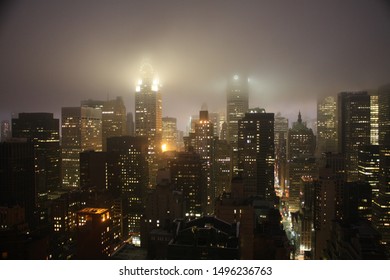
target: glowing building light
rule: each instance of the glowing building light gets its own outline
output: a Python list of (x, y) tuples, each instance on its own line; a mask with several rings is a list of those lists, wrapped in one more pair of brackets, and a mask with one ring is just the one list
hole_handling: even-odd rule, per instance
[(167, 150), (167, 144), (164, 143), (164, 145), (163, 143), (161, 147), (162, 151), (162, 152), (166, 152)]

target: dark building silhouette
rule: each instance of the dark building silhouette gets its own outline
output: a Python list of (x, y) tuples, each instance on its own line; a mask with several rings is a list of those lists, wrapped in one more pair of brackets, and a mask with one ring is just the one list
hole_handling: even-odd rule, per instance
[(238, 259), (239, 257), (238, 238), (237, 225), (228, 223), (214, 217), (206, 216), (190, 221), (177, 221), (173, 239), (170, 242), (168, 246), (168, 259), (185, 259), (189, 260), (206, 259), (220, 260), (225, 259)]
[(18, 118), (12, 118), (12, 136), (15, 138), (26, 138), (31, 140), (34, 144), (36, 172), (36, 190), (40, 198), (41, 197), (47, 195), (47, 192), (55, 190), (59, 188), (61, 184), (61, 179), (60, 174), (61, 170), (60, 161), (60, 151), (59, 128), (59, 120), (54, 118), (52, 113), (19, 113)]
[(76, 259), (90, 259), (88, 260), (107, 259), (110, 255), (112, 240), (112, 223), (109, 210), (102, 208), (85, 208), (77, 212), (77, 226), (76, 243), (77, 241)]
[(264, 200), (275, 201), (274, 178), (274, 113), (266, 113), (264, 109), (255, 108), (246, 113), (244, 118), (238, 121), (238, 147), (239, 171), (243, 179), (245, 195), (250, 195), (257, 196)]
[(345, 156), (346, 174), (347, 181), (358, 181), (358, 152), (361, 147), (366, 145), (370, 145), (370, 134), (371, 130), (370, 121), (370, 95), (364, 91), (362, 92), (342, 92), (338, 94), (338, 138), (339, 152)]
[(34, 154), (34, 144), (28, 140), (21, 140), (17, 139), (12, 142), (4, 142), (0, 143), (0, 206), (12, 207), (17, 206), (24, 208), (26, 221), (31, 225), (34, 221), (34, 212), (36, 208), (35, 170), (34, 165), (35, 161)]
[(85, 151), (80, 153), (80, 186), (82, 189), (93, 188), (100, 190), (104, 190), (108, 187), (106, 170), (109, 154), (106, 152)]

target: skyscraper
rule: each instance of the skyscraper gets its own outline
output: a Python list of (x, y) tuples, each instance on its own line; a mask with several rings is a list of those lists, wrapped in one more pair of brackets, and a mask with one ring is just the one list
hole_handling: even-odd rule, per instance
[(244, 185), (244, 194), (247, 196), (256, 196), (274, 203), (275, 196), (274, 183), (274, 113), (266, 113), (264, 109), (255, 108), (246, 113), (244, 118), (238, 121), (238, 168), (239, 172), (242, 176)]
[(140, 74), (141, 76), (136, 87), (135, 100), (135, 136), (146, 136), (149, 146), (148, 159), (150, 171), (149, 173), (150, 177), (150, 186), (154, 186), (156, 182), (157, 170), (158, 170), (157, 159), (158, 154), (161, 150), (162, 122), (162, 101), (160, 89), (161, 87), (152, 67), (149, 63), (146, 62), (141, 65)]
[(284, 117), (283, 118), (279, 112), (275, 117), (274, 124), (274, 131), (275, 153), (275, 159), (276, 177), (278, 180), (277, 185), (281, 187), (281, 191), (284, 191), (285, 185), (287, 178), (287, 147), (288, 125), (288, 119)]
[(337, 153), (337, 111), (336, 100), (333, 96), (329, 96), (322, 99), (317, 102), (317, 150), (320, 154), (323, 153), (328, 152)]
[(134, 113), (131, 112), (127, 113), (127, 134), (130, 136), (134, 136), (135, 132), (134, 125), (135, 127), (134, 123), (134, 119), (133, 114)]
[(377, 198), (374, 198), (373, 211), (373, 224), (378, 231), (382, 234), (382, 241), (386, 246), (389, 252), (390, 250), (390, 173), (390, 101), (390, 85), (385, 85), (378, 89), (378, 119), (379, 137), (378, 141), (379, 145), (379, 175), (378, 182), (379, 192)]
[(288, 166), (289, 188), (289, 206), (290, 212), (294, 212), (298, 211), (300, 207), (301, 195), (303, 187), (302, 176), (309, 176), (314, 177), (315, 175), (316, 168), (314, 156), (315, 148), (315, 137), (312, 130), (307, 127), (306, 123), (302, 121), (301, 113), (299, 111), (297, 122), (294, 122), (292, 127), (288, 133)]
[(123, 136), (127, 134), (127, 129), (126, 120), (127, 122), (126, 109), (122, 97), (118, 97), (115, 99), (104, 101), (90, 100), (82, 101), (81, 104), (83, 106), (95, 108), (100, 108), (102, 112), (102, 150), (105, 151), (107, 150), (107, 138), (117, 136)]
[(232, 145), (233, 153), (233, 157), (232, 161), (233, 165), (233, 171), (234, 175), (238, 175), (238, 124), (239, 120), (243, 118), (248, 110), (249, 106), (249, 91), (248, 80), (243, 77), (239, 77), (238, 75), (234, 75), (232, 79), (229, 80), (227, 90), (227, 109), (226, 113), (227, 119), (227, 138), (228, 142)]
[(341, 92), (338, 96), (338, 138), (339, 152), (345, 155), (346, 173), (347, 180), (349, 182), (358, 180), (358, 152), (360, 147), (370, 144), (370, 134), (371, 130), (370, 123), (370, 97), (367, 92), (364, 91), (360, 92)]
[(12, 136), (15, 138), (26, 138), (31, 140), (34, 145), (35, 154), (36, 176), (35, 174), (36, 186), (36, 190), (39, 197), (50, 191), (56, 190), (61, 186), (60, 171), (61, 173), (60, 159), (59, 120), (54, 118), (52, 113), (20, 113), (17, 118), (12, 118)]
[(63, 187), (79, 187), (80, 181), (80, 153), (87, 150), (102, 151), (102, 116), (100, 108), (84, 107), (63, 107), (62, 110), (62, 173), (62, 183)]
[(107, 151), (109, 155), (107, 170), (107, 175), (108, 187), (111, 192), (119, 194), (125, 201), (124, 210), (128, 220), (123, 223), (129, 227), (125, 231), (125, 235), (128, 233), (136, 236), (140, 234), (141, 218), (144, 207), (144, 200), (149, 181), (148, 172), (149, 170), (147, 160), (148, 145), (145, 137), (139, 137), (124, 136), (120, 137), (112, 137), (107, 139)]
[(166, 117), (165, 116), (162, 120), (162, 150), (165, 151), (172, 151), (177, 149), (178, 135), (177, 126), (177, 122), (176, 118)]

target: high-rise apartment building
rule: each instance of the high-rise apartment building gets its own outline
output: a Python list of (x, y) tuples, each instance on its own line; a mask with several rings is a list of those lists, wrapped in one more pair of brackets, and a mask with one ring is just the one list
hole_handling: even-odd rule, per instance
[(40, 198), (49, 191), (57, 190), (61, 185), (61, 179), (60, 175), (61, 171), (60, 162), (60, 150), (59, 127), (59, 120), (54, 118), (52, 113), (20, 113), (17, 118), (12, 118), (12, 136), (15, 138), (26, 138), (31, 140), (34, 145), (35, 155), (35, 160), (36, 172), (35, 176), (36, 184), (36, 190)]
[(61, 167), (62, 171), (62, 183), (63, 187), (79, 187), (80, 181), (80, 153), (87, 150), (102, 151), (102, 114), (100, 108), (84, 107), (62, 107), (62, 163)]
[(239, 120), (243, 118), (247, 112), (249, 108), (249, 89), (248, 80), (243, 77), (239, 77), (238, 75), (234, 75), (232, 79), (229, 80), (227, 90), (227, 109), (226, 113), (227, 129), (227, 141), (231, 144), (233, 151), (233, 156), (232, 160), (233, 166), (233, 171), (234, 175), (238, 175), (238, 143), (239, 139), (238, 134), (239, 126), (238, 124)]
[(112, 137), (119, 136), (123, 136), (127, 134), (127, 127), (126, 120), (127, 122), (126, 109), (122, 97), (118, 97), (115, 99), (104, 101), (90, 100), (82, 101), (81, 104), (83, 106), (95, 108), (100, 108), (102, 113), (102, 150), (105, 151), (107, 150), (107, 138)]
[(319, 154), (323, 153), (328, 152), (337, 153), (337, 112), (336, 99), (332, 96), (328, 96), (318, 101), (317, 106), (317, 150)]
[(143, 63), (140, 70), (141, 79), (140, 78), (136, 87), (135, 100), (135, 136), (146, 136), (149, 147), (148, 158), (149, 166), (150, 186), (154, 186), (156, 183), (156, 179), (158, 167), (157, 160), (158, 155), (161, 150), (162, 122), (162, 101), (160, 88), (161, 86), (158, 79), (155, 75), (153, 68), (149, 63)]
[(348, 181), (352, 182), (358, 180), (358, 152), (360, 147), (370, 144), (370, 135), (371, 131), (370, 122), (370, 96), (367, 92), (364, 91), (360, 92), (341, 92), (338, 96), (338, 138), (339, 152), (345, 155), (346, 173), (347, 182)]
[(239, 173), (243, 176), (244, 192), (246, 196), (257, 196), (262, 199), (274, 202), (275, 197), (274, 182), (274, 113), (266, 113), (264, 109), (255, 108), (249, 110), (242, 119), (238, 121), (238, 165)]

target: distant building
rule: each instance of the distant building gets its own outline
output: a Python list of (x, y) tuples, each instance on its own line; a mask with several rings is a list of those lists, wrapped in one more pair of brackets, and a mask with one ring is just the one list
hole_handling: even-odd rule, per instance
[(127, 113), (127, 134), (130, 136), (135, 136), (135, 129), (134, 118), (133, 113), (129, 112), (131, 113)]
[(249, 108), (249, 87), (247, 78), (235, 75), (228, 81), (227, 92), (227, 108), (226, 112), (227, 132), (227, 139), (232, 147), (233, 151), (232, 164), (233, 162), (233, 174), (234, 176), (238, 175), (238, 147), (239, 135), (238, 137), (239, 126), (238, 121), (244, 117)]
[(87, 150), (102, 151), (102, 113), (100, 108), (84, 107), (62, 107), (62, 162), (61, 166), (62, 172), (62, 187), (80, 187), (80, 153)]
[(281, 191), (285, 191), (285, 185), (287, 178), (287, 142), (289, 125), (288, 119), (284, 117), (283, 118), (279, 112), (275, 117), (274, 122), (274, 135), (275, 155), (275, 159), (276, 177), (278, 180), (277, 185), (281, 187)]
[(47, 196), (47, 192), (58, 189), (61, 185), (61, 170), (59, 128), (59, 120), (54, 118), (52, 113), (20, 113), (17, 118), (12, 118), (12, 136), (15, 138), (26, 138), (31, 140), (34, 145), (36, 172), (35, 176), (36, 184), (36, 190), (39, 197)]
[(379, 166), (380, 162), (379, 155), (379, 145), (368, 145), (360, 148), (358, 152), (358, 177), (359, 181), (363, 182), (367, 182), (371, 185), (372, 191), (372, 197), (373, 199), (378, 196), (379, 192), (378, 184), (379, 182)]
[(11, 126), (9, 121), (8, 120), (5, 120), (1, 121), (1, 128), (0, 126), (1, 132), (1, 142), (3, 142), (7, 140), (11, 137)]
[(332, 96), (328, 96), (318, 101), (317, 106), (317, 150), (320, 154), (328, 152), (337, 153), (337, 112), (336, 99)]
[(288, 166), (289, 186), (288, 197), (290, 213), (299, 211), (300, 206), (302, 187), (303, 189), (301, 178), (305, 176), (315, 177), (316, 173), (316, 162), (314, 156), (316, 144), (316, 140), (313, 131), (307, 127), (306, 123), (302, 121), (302, 117), (299, 111), (297, 122), (294, 122), (292, 127), (288, 133)]
[(163, 152), (168, 151), (172, 151), (177, 150), (178, 142), (178, 137), (177, 122), (176, 118), (167, 117), (163, 117), (165, 118), (162, 118), (162, 150)]
[(141, 76), (136, 87), (135, 98), (135, 136), (146, 136), (149, 147), (148, 149), (149, 177), (149, 186), (151, 187), (156, 184), (156, 178), (158, 169), (158, 165), (157, 161), (158, 155), (161, 151), (162, 123), (162, 107), (161, 86), (158, 79), (155, 75), (153, 68), (149, 63), (144, 63), (141, 65), (140, 74)]
[(127, 129), (126, 120), (127, 122), (126, 109), (122, 97), (118, 97), (115, 99), (104, 101), (90, 100), (82, 101), (81, 105), (85, 107), (100, 108), (102, 113), (102, 150), (105, 151), (107, 150), (107, 139), (110, 137), (121, 136), (125, 136), (127, 133)]

